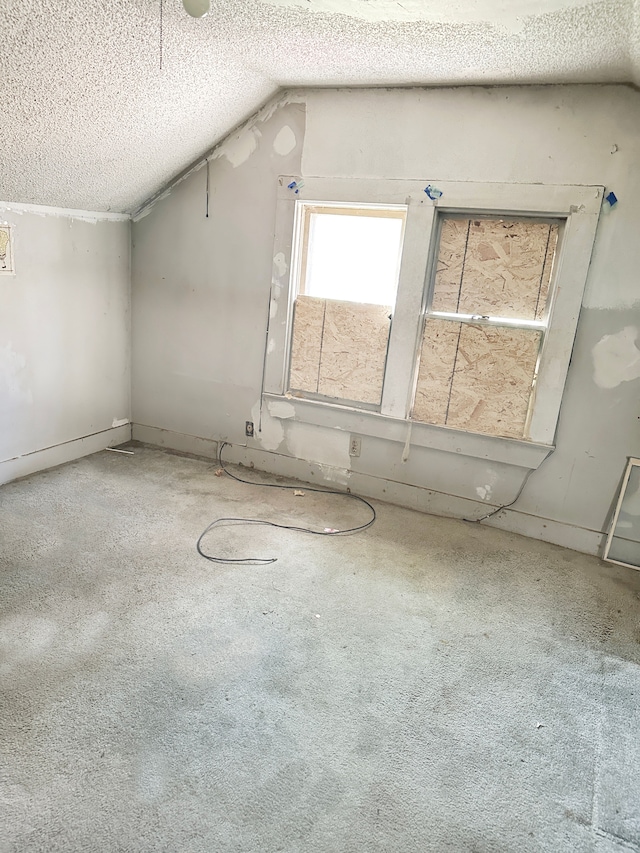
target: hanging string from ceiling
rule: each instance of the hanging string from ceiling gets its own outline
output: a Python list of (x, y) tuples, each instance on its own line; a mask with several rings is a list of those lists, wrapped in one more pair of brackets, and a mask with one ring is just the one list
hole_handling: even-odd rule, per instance
[(159, 65), (161, 71), (163, 67), (163, 4), (164, 0), (159, 0), (160, 4), (159, 34)]

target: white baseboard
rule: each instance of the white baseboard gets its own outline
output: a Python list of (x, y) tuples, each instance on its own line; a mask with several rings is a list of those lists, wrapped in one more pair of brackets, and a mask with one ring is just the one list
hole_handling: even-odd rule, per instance
[(37, 450), (0, 462), (0, 485), (39, 471), (50, 468), (125, 442), (131, 440), (131, 424), (127, 424), (105, 430), (42, 449)]
[(218, 441), (176, 432), (159, 428), (133, 423), (132, 428), (132, 439), (138, 441), (181, 452), (213, 458), (217, 458), (218, 448)]
[[(354, 493), (434, 515), (457, 518), (480, 518), (493, 508), (486, 503), (351, 471), (348, 476), (348, 489)], [(553, 520), (530, 515), (514, 509), (504, 509), (482, 524), (548, 542), (591, 555), (599, 555), (605, 537), (604, 533)], [(327, 468), (311, 462), (255, 448), (228, 444), (224, 452), (225, 459), (267, 472), (341, 490), (345, 478), (326, 479)], [(207, 439), (133, 423), (132, 439), (166, 448), (217, 459), (219, 442)]]

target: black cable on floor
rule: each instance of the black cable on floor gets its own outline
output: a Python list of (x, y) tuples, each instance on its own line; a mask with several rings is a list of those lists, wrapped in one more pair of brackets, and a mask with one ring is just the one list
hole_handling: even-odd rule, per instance
[[(374, 524), (376, 517), (376, 511), (370, 502), (360, 496), (335, 490), (304, 486), (305, 491), (351, 498), (364, 504), (371, 512), (371, 518), (365, 524), (340, 530), (326, 528), (322, 530), (255, 519), (236, 517), (227, 517), (215, 519), (202, 533), (197, 541), (196, 547), (199, 554), (209, 561), (222, 564), (229, 563), (252, 565), (265, 565), (275, 562), (278, 558), (259, 558), (255, 557), (235, 558), (225, 558), (217, 557), (204, 553), (201, 546), (202, 540), (213, 528), (225, 522), (243, 524), (255, 524), (323, 536), (334, 536), (354, 533), (365, 530)], [(219, 457), (220, 466), (227, 475), (238, 482), (255, 486), (288, 490), (299, 490), (301, 485), (283, 485), (272, 483), (260, 483), (238, 477), (225, 467), (222, 457), (222, 451), (227, 443), (223, 442), (220, 446)]]

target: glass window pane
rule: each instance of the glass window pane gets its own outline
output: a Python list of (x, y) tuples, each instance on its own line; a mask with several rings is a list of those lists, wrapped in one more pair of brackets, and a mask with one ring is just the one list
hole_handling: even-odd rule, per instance
[(300, 292), (308, 296), (391, 306), (395, 305), (404, 222), (400, 216), (385, 217), (383, 211), (378, 215), (367, 215), (360, 213), (325, 213), (309, 212), (307, 251), (302, 265), (305, 273)]

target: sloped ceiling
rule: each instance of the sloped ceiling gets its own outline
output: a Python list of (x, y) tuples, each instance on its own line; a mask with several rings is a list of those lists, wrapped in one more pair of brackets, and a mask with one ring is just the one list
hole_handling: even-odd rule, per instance
[(588, 4), (574, 0), (213, 0), (210, 16), (197, 20), (187, 16), (180, 0), (7, 0), (0, 3), (0, 196), (1, 200), (96, 210), (132, 211), (284, 86), (427, 85), (599, 82), (640, 83), (640, 0), (604, 0)]

